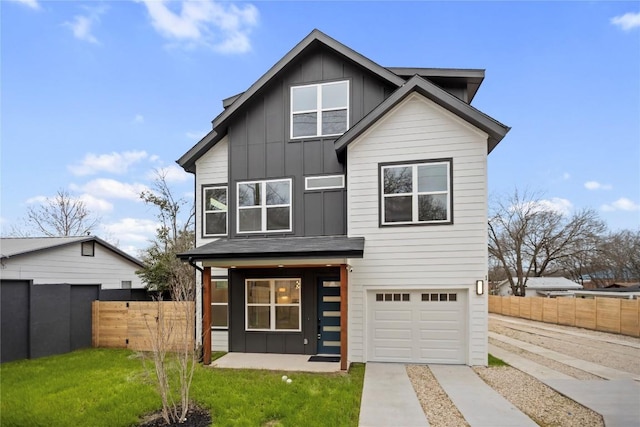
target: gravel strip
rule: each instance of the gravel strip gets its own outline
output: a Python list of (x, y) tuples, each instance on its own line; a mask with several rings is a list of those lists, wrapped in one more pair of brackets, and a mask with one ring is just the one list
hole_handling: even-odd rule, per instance
[(583, 427), (604, 426), (604, 422), (601, 416), (595, 412), (563, 396), (534, 378), (512, 367), (475, 367), (475, 372), (494, 389), (538, 424), (544, 426)]
[(407, 365), (407, 372), (429, 423), (433, 427), (448, 427), (469, 426), (457, 408), (449, 398), (431, 372), (427, 365)]
[(581, 380), (598, 380), (602, 378), (592, 374), (551, 359), (530, 352), (525, 350), (497, 340), (489, 338), (489, 343), (521, 356), (559, 372)]
[[(489, 330), (503, 335), (540, 346), (564, 354), (604, 366), (635, 374), (640, 376), (640, 363), (630, 363), (631, 360), (640, 360), (640, 349), (597, 341), (590, 341), (586, 338), (580, 338), (570, 335), (554, 338), (536, 334), (529, 329), (525, 331), (517, 331), (518, 325), (502, 322), (496, 319), (489, 319)], [(601, 336), (609, 336), (618, 340), (622, 336), (599, 332), (583, 330), (580, 332)], [(640, 343), (640, 338), (626, 337), (625, 341)]]

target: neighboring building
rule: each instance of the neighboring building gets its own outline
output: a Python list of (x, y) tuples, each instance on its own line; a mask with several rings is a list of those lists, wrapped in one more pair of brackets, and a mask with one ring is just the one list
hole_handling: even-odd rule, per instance
[(205, 331), (211, 323), (211, 334), (204, 334), (205, 360), (210, 349), (235, 352), (321, 354), (340, 354), (343, 369), (351, 362), (375, 361), (485, 365), (487, 361), (487, 297), (476, 293), (477, 280), (484, 289), (487, 275), (487, 157), (510, 129), (470, 105), (485, 75), (482, 69), (384, 68), (315, 29), (244, 92), (223, 100), (224, 111), (213, 120), (213, 130), (177, 161), (185, 170), (196, 175), (196, 248), (180, 256), (203, 269), (204, 306), (209, 308), (202, 315)]
[[(582, 290), (583, 286), (568, 279), (561, 277), (529, 277), (526, 282), (525, 289), (525, 297), (568, 296), (572, 295), (571, 291)], [(505, 280), (498, 285), (499, 296), (508, 296), (513, 294), (508, 280)]]
[(0, 362), (45, 356), (63, 353), (92, 346), (92, 302), (96, 300), (118, 300), (149, 299), (140, 278), (134, 273), (144, 266), (142, 262), (94, 236), (76, 237), (26, 238), (0, 238)]
[(34, 285), (47, 284), (100, 285), (101, 289), (127, 289), (144, 288), (144, 284), (135, 272), (144, 266), (142, 262), (95, 236), (74, 237), (0, 238), (0, 279), (5, 280), (31, 280)]

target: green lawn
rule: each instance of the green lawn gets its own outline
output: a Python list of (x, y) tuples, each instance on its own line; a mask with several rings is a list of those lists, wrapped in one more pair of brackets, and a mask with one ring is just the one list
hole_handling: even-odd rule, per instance
[[(134, 352), (121, 350), (89, 349), (58, 356), (0, 364), (0, 423), (1, 427), (18, 426), (134, 426), (142, 415), (160, 409), (160, 401), (142, 366), (142, 362)], [(357, 426), (365, 365), (352, 365), (349, 374), (316, 374), (286, 373), (294, 380), (290, 385), (281, 381), (283, 373), (252, 370), (227, 370), (206, 368), (199, 365), (196, 370), (192, 388), (192, 399), (211, 411), (214, 425), (227, 426), (299, 426), (303, 425), (324, 426)]]

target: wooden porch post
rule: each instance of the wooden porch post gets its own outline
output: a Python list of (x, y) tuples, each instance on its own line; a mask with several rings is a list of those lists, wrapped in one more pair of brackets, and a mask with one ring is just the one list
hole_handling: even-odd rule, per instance
[(348, 340), (347, 338), (348, 306), (348, 281), (347, 264), (341, 264), (340, 269), (340, 347), (340, 369), (344, 371), (348, 369), (347, 356), (347, 344)]
[(211, 267), (204, 267), (202, 288), (203, 286), (202, 299), (202, 322), (203, 344), (203, 363), (208, 366), (211, 362), (211, 287)]

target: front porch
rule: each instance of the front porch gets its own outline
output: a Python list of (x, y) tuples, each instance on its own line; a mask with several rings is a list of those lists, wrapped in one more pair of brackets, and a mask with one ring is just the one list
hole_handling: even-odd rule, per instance
[(324, 373), (341, 372), (341, 362), (309, 361), (311, 356), (307, 355), (289, 354), (241, 353), (239, 351), (226, 354), (220, 358), (212, 362), (209, 366), (217, 368), (240, 369), (254, 369), (289, 372), (309, 372)]

